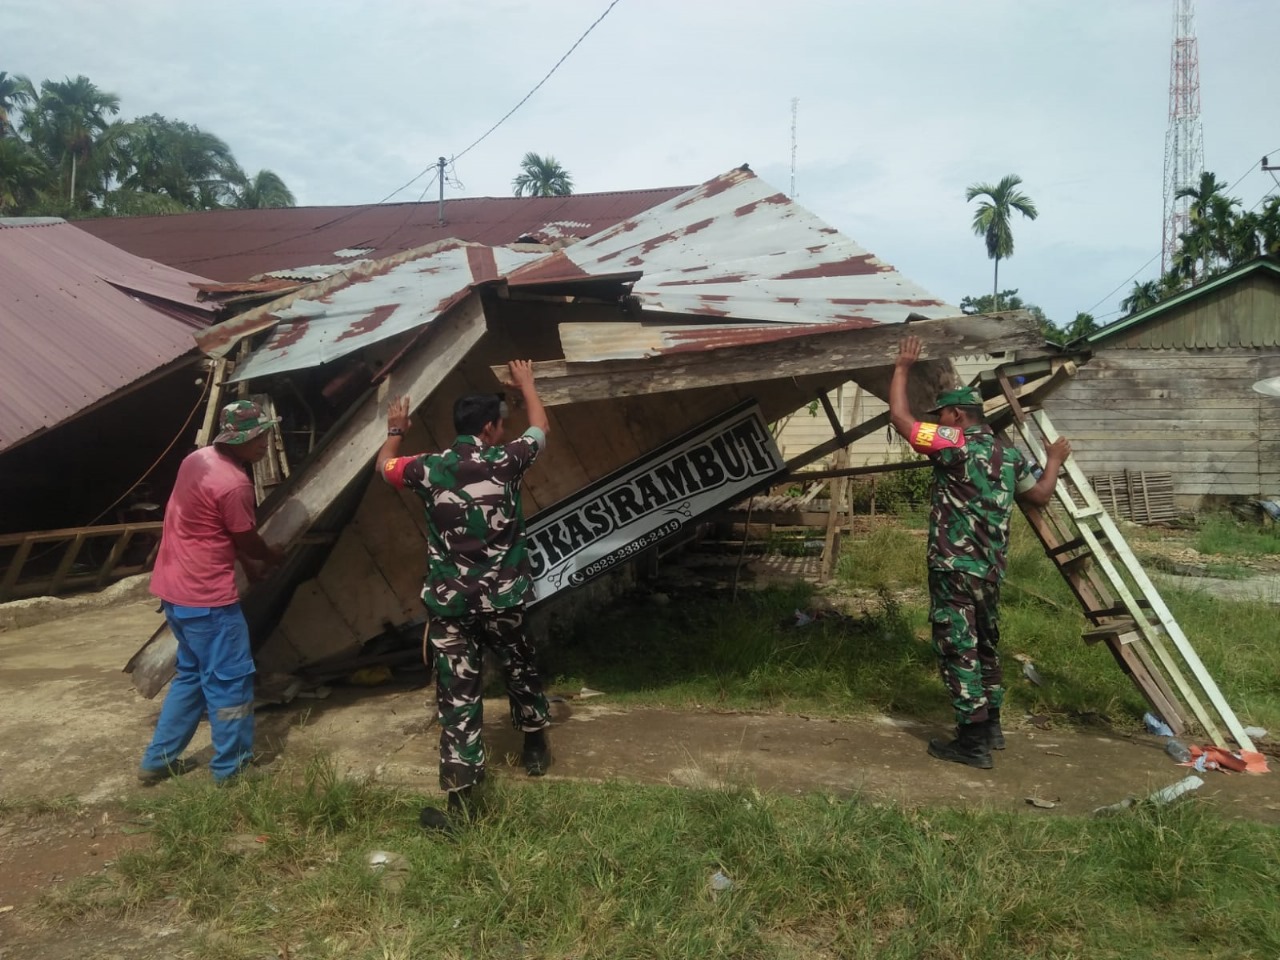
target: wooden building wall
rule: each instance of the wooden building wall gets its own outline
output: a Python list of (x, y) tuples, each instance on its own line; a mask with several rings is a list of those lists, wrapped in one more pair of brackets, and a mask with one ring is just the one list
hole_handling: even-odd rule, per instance
[(1280, 374), (1280, 289), (1269, 276), (1256, 276), (1188, 301), (1097, 344), (1093, 357), (1045, 405), (1058, 430), (1072, 441), (1074, 454), (1087, 475), (1118, 473), (1126, 469), (1171, 473), (1177, 507), (1194, 510), (1207, 504), (1206, 498), (1280, 497), (1280, 400), (1253, 392), (1253, 382)]

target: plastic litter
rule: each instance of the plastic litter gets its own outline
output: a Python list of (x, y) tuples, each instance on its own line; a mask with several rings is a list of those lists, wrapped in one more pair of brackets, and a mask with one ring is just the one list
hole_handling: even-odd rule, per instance
[(1170, 756), (1176, 763), (1186, 763), (1192, 760), (1192, 752), (1188, 747), (1173, 737), (1169, 737), (1166, 742), (1164, 747), (1166, 754)]
[(1143, 802), (1131, 796), (1117, 803), (1097, 808), (1091, 812), (1094, 817), (1104, 817), (1127, 811), (1142, 802), (1158, 805), (1166, 805), (1173, 802), (1189, 792), (1199, 788), (1205, 783), (1199, 776), (1189, 775), (1183, 779), (1151, 794)]
[(1166, 737), (1173, 737), (1173, 731), (1161, 720), (1149, 712), (1144, 715), (1143, 720), (1148, 732), (1154, 735)]
[(726, 891), (732, 888), (733, 884), (733, 880), (721, 871), (721, 870), (717, 870), (710, 879), (710, 888), (714, 894)]
[(1039, 686), (1043, 685), (1042, 679), (1035, 667), (1032, 663), (1028, 661), (1023, 664), (1022, 672), (1024, 677), (1033, 684)]
[(1204, 780), (1195, 775), (1189, 775), (1182, 780), (1161, 789), (1150, 795), (1147, 799), (1158, 805), (1164, 805), (1173, 802), (1183, 795), (1198, 788), (1204, 784)]
[(1265, 738), (1267, 735), (1267, 730), (1256, 726), (1248, 726), (1250, 727), (1245, 727), (1243, 732), (1251, 739), (1257, 740)]
[(813, 621), (813, 617), (798, 609), (795, 609), (795, 621), (794, 625), (798, 627), (807, 625)]

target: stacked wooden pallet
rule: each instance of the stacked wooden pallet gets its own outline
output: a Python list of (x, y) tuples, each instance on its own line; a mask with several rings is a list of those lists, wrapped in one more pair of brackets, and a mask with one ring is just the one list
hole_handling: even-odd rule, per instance
[(1153, 523), (1175, 519), (1177, 512), (1174, 503), (1172, 474), (1125, 470), (1121, 473), (1090, 476), (1090, 482), (1106, 510), (1114, 517), (1141, 524)]

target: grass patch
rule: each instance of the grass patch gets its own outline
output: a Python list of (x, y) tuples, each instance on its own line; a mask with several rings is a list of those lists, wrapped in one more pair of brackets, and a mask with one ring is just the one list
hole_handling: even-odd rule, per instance
[(1243, 524), (1226, 514), (1207, 515), (1201, 523), (1195, 539), (1195, 547), (1201, 554), (1254, 557), (1270, 555), (1280, 557), (1280, 537), (1275, 526), (1269, 529)]
[(876, 710), (920, 709), (931, 697), (924, 697), (933, 658), (892, 596), (885, 592), (854, 617), (828, 613), (798, 627), (796, 611), (814, 613), (814, 590), (808, 583), (789, 587), (739, 592), (736, 602), (726, 593), (704, 594), (657, 607), (643, 594), (603, 612), (547, 651), (548, 675), (556, 678), (551, 686), (570, 689), (583, 685), (607, 691), (616, 702), (677, 707), (707, 704), (725, 708), (782, 710), (846, 716)]
[[(857, 594), (851, 616), (820, 619), (797, 629), (794, 611), (810, 611), (823, 603), (808, 584), (739, 593), (736, 602), (725, 592), (679, 597), (660, 607), (644, 594), (608, 609), (547, 651), (548, 674), (562, 690), (584, 685), (607, 691), (617, 702), (673, 707), (701, 706), (801, 712), (832, 716), (886, 712), (946, 720), (950, 706), (939, 682), (928, 632), (924, 537), (916, 529), (888, 520), (844, 546), (837, 573), (839, 595)], [(1086, 646), (1081, 638), (1087, 624), (1077, 601), (1020, 513), (1013, 518), (1008, 574), (1002, 594), (1001, 627), (1008, 710), (1107, 720), (1122, 729), (1137, 729), (1148, 706), (1103, 645)], [(1280, 691), (1274, 686), (1275, 609), (1267, 604), (1220, 600), (1200, 592), (1166, 589), (1161, 594), (1243, 723), (1280, 729)], [(1039, 687), (1024, 679), (1018, 656), (1030, 658), (1043, 682)]]
[[(302, 771), (225, 789), (180, 782), (145, 801), (143, 812), (155, 822), (152, 848), (123, 855), (109, 882), (59, 892), (43, 905), (49, 919), (71, 922), (128, 912), (172, 898), (194, 927), (182, 944), (201, 960), (280, 956), (353, 960), (420, 957), (737, 958), (860, 957), (895, 958), (1189, 958), (1280, 955), (1280, 914), (1270, 906), (1280, 878), (1280, 834), (1264, 826), (1222, 819), (1198, 801), (1106, 820), (1021, 816), (974, 810), (919, 811), (824, 796), (765, 796), (747, 789), (689, 791), (629, 784), (540, 783), (535, 788), (492, 786), (483, 819), (452, 842), (424, 834), (415, 824), (420, 797), (338, 779), (327, 764), (317, 761)], [(369, 870), (366, 857), (375, 849), (398, 853), (407, 867), (394, 884)], [(731, 878), (732, 888), (715, 894), (708, 883), (717, 870)], [(243, 853), (241, 835), (262, 838)]]

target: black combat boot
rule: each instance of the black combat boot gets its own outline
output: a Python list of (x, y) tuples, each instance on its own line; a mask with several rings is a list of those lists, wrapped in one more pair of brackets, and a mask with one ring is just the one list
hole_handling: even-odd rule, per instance
[(988, 708), (988, 720), (986, 726), (987, 743), (991, 750), (1004, 750), (1006, 745), (1000, 721), (1000, 708)]
[(987, 739), (986, 723), (958, 725), (957, 737), (949, 742), (937, 739), (931, 740), (928, 747), (928, 753), (935, 758), (964, 764), (981, 769), (992, 769), (993, 763)]
[(522, 763), (530, 777), (537, 777), (545, 774), (551, 763), (551, 756), (545, 730), (541, 730), (533, 732), (526, 732), (522, 753)]
[(472, 787), (468, 786), (448, 792), (447, 809), (443, 810), (433, 806), (424, 807), (420, 812), (420, 824), (423, 828), (452, 836), (460, 825), (473, 819), (475, 813), (472, 798)]

